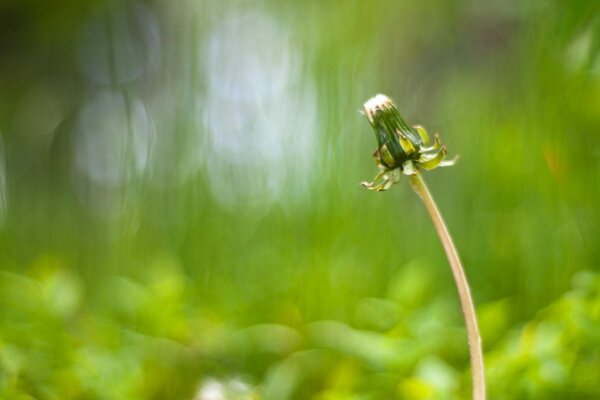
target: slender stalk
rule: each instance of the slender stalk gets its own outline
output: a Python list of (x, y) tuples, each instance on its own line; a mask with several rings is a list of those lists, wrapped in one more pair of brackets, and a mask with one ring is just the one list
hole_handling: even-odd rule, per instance
[(457, 288), (460, 300), (461, 308), (464, 316), (469, 346), (474, 400), (485, 400), (486, 396), (485, 391), (484, 365), (481, 341), (474, 305), (469, 286), (460, 260), (455, 246), (441, 214), (432, 196), (421, 175), (420, 171), (416, 171), (416, 174), (410, 176), (410, 182), (413, 189), (422, 200), (432, 220), (443, 246), (451, 268)]

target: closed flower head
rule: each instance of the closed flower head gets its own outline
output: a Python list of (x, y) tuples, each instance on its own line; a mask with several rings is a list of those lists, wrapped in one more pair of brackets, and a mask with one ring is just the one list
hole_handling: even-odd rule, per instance
[(415, 174), (417, 169), (429, 170), (434, 168), (453, 165), (455, 160), (445, 160), (446, 152), (445, 146), (441, 146), (439, 136), (435, 135), (433, 144), (430, 145), (430, 141), (427, 131), (421, 126), (409, 127), (403, 119), (393, 101), (388, 97), (379, 93), (364, 104), (365, 113), (374, 131), (378, 145), (373, 155), (379, 168), (379, 172), (372, 182), (363, 182), (362, 184), (369, 189), (379, 191), (387, 190), (393, 184), (399, 181), (402, 174), (409, 175)]

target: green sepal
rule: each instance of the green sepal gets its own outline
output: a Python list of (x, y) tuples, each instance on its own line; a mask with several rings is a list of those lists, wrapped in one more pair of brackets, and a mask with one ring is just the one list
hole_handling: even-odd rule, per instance
[(398, 134), (399, 142), (401, 146), (405, 153), (409, 156), (417, 151), (417, 149), (413, 143), (400, 131), (398, 129)]
[(417, 172), (411, 160), (407, 160), (403, 165), (403, 173), (406, 175), (415, 175)]
[(430, 170), (435, 168), (439, 166), (442, 161), (447, 153), (445, 146), (443, 146), (438, 152), (432, 155), (427, 154), (423, 154), (419, 160), (419, 164), (422, 168), (426, 170)]
[(415, 125), (414, 128), (416, 130), (418, 134), (421, 138), (425, 146), (429, 146), (430, 142), (429, 136), (426, 130), (423, 126), (419, 125)]

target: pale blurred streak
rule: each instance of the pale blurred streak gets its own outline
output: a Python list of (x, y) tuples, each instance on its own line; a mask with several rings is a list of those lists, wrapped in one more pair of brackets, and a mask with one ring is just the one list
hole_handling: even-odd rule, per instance
[(241, 207), (266, 210), (279, 199), (286, 207), (304, 204), (309, 197), (315, 171), (314, 164), (318, 132), (316, 97), (312, 79), (307, 74), (300, 44), (292, 34), (290, 25), (275, 16), (258, 10), (242, 11), (235, 7), (213, 14), (208, 7), (205, 14), (191, 10), (181, 25), (190, 41), (186, 47), (198, 49), (197, 53), (165, 48), (165, 60), (161, 53), (161, 30), (151, 11), (137, 2), (126, 6), (112, 6), (106, 14), (93, 16), (84, 24), (77, 54), (81, 70), (90, 81), (92, 92), (79, 111), (75, 131), (74, 159), (78, 177), (86, 179), (85, 184), (75, 184), (84, 200), (102, 203), (110, 199), (89, 192), (100, 185), (104, 194), (116, 192), (146, 171), (153, 187), (167, 189), (206, 175), (209, 192), (222, 206), (232, 210)]
[(142, 92), (140, 83), (147, 81), (158, 67), (161, 51), (161, 39), (158, 21), (148, 8), (137, 2), (125, 4), (113, 4), (107, 10), (94, 14), (84, 22), (80, 35), (77, 54), (80, 69), (89, 80), (90, 88), (78, 110), (73, 135), (74, 186), (79, 199), (97, 214), (107, 216), (116, 215), (123, 207), (124, 196), (129, 192), (133, 181), (147, 175), (157, 139), (156, 123)]
[(109, 188), (119, 193), (119, 188), (131, 182), (131, 180), (142, 175), (148, 167), (156, 139), (156, 133), (152, 116), (141, 99), (132, 95), (126, 96), (122, 92), (103, 90), (85, 102), (75, 124), (74, 141), (74, 161), (77, 180), (83, 179), (89, 183), (88, 188), (92, 193), (80, 193), (85, 203), (95, 197), (95, 189)]
[(209, 184), (212, 194), (225, 208), (252, 207), (262, 208), (277, 200), (285, 193), (296, 199), (308, 191), (312, 177), (317, 125), (315, 93), (303, 78), (302, 55), (288, 28), (269, 15), (256, 11), (249, 13), (230, 11), (223, 18), (216, 21), (208, 36), (202, 57), (207, 88), (204, 106), (204, 122), (210, 137), (207, 161)]
[(81, 69), (90, 80), (98, 84), (125, 83), (138, 79), (145, 73), (155, 66), (160, 56), (160, 34), (156, 19), (149, 9), (137, 2), (132, 2), (127, 5), (114, 5), (110, 8), (108, 13), (97, 14), (89, 19), (82, 28), (78, 51), (78, 59)]

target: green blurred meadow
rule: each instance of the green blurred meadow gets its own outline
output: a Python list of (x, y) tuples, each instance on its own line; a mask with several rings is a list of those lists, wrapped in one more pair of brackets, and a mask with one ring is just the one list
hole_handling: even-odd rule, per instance
[(465, 332), (455, 287), (440, 244), (423, 207), (405, 180), (385, 193), (371, 193), (358, 185), (377, 173), (371, 155), (377, 143), (365, 117), (359, 112), (365, 100), (380, 92), (393, 98), (408, 121), (440, 133), (451, 155), (461, 154), (458, 165), (425, 174), (458, 246), (474, 295), (483, 336), (490, 399), (599, 399), (600, 389), (600, 4), (596, 1), (339, 1), (66, 1), (53, 4), (32, 0), (1, 0), (0, 13), (0, 399), (257, 399), (276, 400), (465, 399), (470, 397), (469, 360)]

